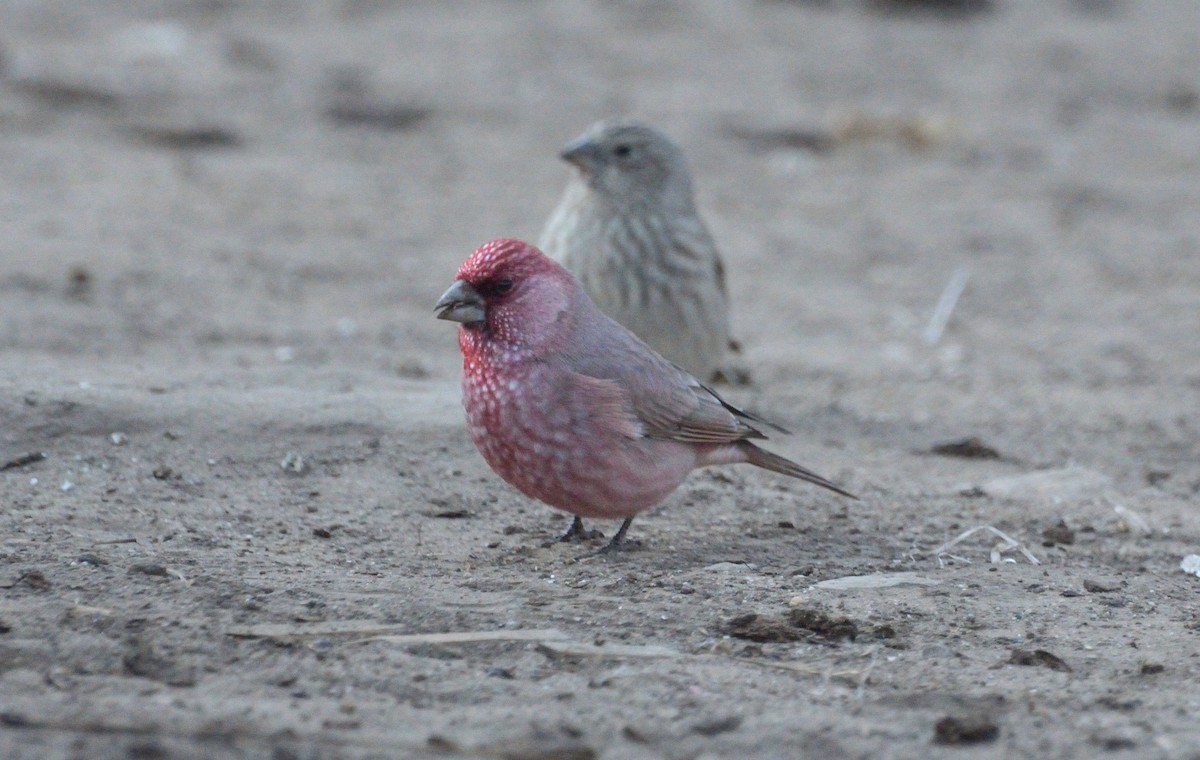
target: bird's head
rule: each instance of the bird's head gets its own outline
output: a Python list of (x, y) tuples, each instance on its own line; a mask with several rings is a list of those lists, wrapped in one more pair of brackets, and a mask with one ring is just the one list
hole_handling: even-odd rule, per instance
[(434, 306), (438, 318), (462, 323), (466, 330), (479, 332), (492, 339), (507, 343), (533, 344), (553, 337), (556, 326), (561, 324), (575, 293), (581, 291), (568, 272), (532, 245), (516, 239), (497, 239), (482, 245), (460, 265), (454, 282)]
[(578, 169), (582, 182), (616, 208), (646, 207), (685, 211), (690, 210), (693, 202), (690, 176), (681, 150), (665, 135), (641, 123), (625, 121), (605, 121), (595, 125), (582, 135), (564, 146), (559, 156)]

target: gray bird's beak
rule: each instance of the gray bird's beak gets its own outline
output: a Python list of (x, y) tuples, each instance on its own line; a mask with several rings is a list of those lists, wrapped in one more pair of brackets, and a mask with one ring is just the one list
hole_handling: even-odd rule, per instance
[(595, 173), (604, 165), (605, 157), (602, 147), (587, 137), (580, 137), (564, 145), (560, 153), (562, 159), (572, 164), (585, 173)]
[(438, 319), (454, 321), (466, 324), (484, 321), (486, 316), (485, 305), (479, 294), (465, 280), (456, 280), (454, 284), (442, 295), (435, 306)]

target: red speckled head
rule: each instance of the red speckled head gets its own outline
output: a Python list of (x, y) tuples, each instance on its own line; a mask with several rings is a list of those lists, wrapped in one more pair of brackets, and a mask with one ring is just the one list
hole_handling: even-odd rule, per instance
[(477, 325), (463, 325), (466, 332), (484, 330), (490, 340), (508, 343), (536, 344), (550, 337), (549, 332), (557, 318), (582, 291), (568, 272), (532, 245), (516, 239), (496, 239), (481, 246), (457, 269), (457, 279), (468, 284), (483, 300), (486, 311), (485, 323)]
[(517, 239), (506, 238), (489, 241), (481, 246), (461, 264), (456, 274), (457, 279), (463, 280), (475, 287), (479, 287), (491, 281), (503, 279), (516, 279), (536, 273), (554, 269), (554, 263), (533, 245)]

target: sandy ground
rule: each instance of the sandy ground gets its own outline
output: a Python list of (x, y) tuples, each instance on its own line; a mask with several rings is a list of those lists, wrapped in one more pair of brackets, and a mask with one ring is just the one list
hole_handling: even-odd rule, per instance
[[(1200, 580), (1179, 570), (1183, 556), (1200, 550), (1200, 37), (1195, 0), (994, 0), (990, 12), (910, 13), (867, 0), (674, 2), (72, 2), (0, 2), (0, 347), (0, 701), (0, 756), (7, 758), (199, 758), (1200, 757)], [(755, 382), (728, 395), (794, 430), (771, 445), (862, 494), (857, 503), (747, 467), (697, 473), (663, 507), (633, 523), (638, 549), (578, 563), (579, 547), (542, 545), (567, 522), (492, 476), (463, 430), (454, 329), (430, 312), (460, 260), (486, 238), (537, 235), (567, 176), (555, 150), (593, 119), (635, 114), (674, 134), (692, 159), (702, 208), (728, 260), (736, 323)], [(970, 273), (945, 330), (932, 345), (922, 334), (955, 271)], [(933, 447), (974, 436), (978, 446)]]

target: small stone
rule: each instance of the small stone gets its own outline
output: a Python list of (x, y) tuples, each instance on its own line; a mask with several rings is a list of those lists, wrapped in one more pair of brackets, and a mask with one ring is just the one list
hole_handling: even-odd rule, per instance
[(281, 468), (286, 472), (294, 474), (302, 474), (306, 472), (308, 467), (303, 457), (300, 453), (293, 451), (287, 451), (280, 463)]
[(323, 653), (331, 651), (333, 648), (333, 642), (327, 638), (317, 638), (310, 643), (309, 648), (318, 653)]
[(1163, 470), (1150, 470), (1144, 473), (1144, 476), (1146, 483), (1151, 486), (1157, 486), (1171, 478), (1171, 472)]
[(1057, 523), (1044, 529), (1042, 532), (1043, 542), (1045, 546), (1053, 546), (1057, 544), (1066, 545), (1072, 545), (1075, 541), (1075, 532), (1066, 524), (1064, 520), (1060, 519)]
[(1000, 459), (1000, 454), (996, 449), (984, 443), (977, 437), (967, 437), (935, 444), (930, 448), (930, 452), (936, 455), (952, 457), (982, 459)]
[(1038, 666), (1062, 672), (1072, 672), (1070, 666), (1058, 656), (1046, 650), (1030, 650), (1013, 649), (1010, 658), (1005, 663), (1023, 666)]
[(743, 718), (739, 715), (729, 715), (700, 721), (692, 725), (691, 730), (694, 733), (710, 737), (736, 730), (743, 723)]
[(752, 571), (755, 567), (749, 563), (739, 562), (730, 562), (726, 561), (712, 564), (702, 568), (704, 571), (718, 573), (743, 573)]
[(1091, 736), (1091, 741), (1104, 750), (1113, 752), (1123, 750), (1133, 749), (1137, 746), (1136, 741), (1131, 737), (1118, 734), (1109, 734), (1099, 733)]
[(6, 587), (11, 587), (17, 585), (22, 585), (36, 591), (46, 591), (53, 587), (51, 583), (41, 571), (36, 570), (32, 570), (21, 574), (13, 584)]
[(999, 727), (988, 716), (945, 716), (935, 724), (934, 743), (945, 745), (961, 745), (987, 743), (995, 740), (999, 734)]
[(67, 297), (82, 299), (87, 296), (93, 279), (91, 273), (82, 265), (75, 265), (68, 269), (67, 274)]
[(429, 736), (426, 742), (428, 747), (436, 752), (449, 753), (457, 753), (460, 751), (459, 747), (456, 743), (449, 739), (440, 735), (435, 734)]
[(1180, 569), (1184, 572), (1193, 575), (1200, 576), (1200, 555), (1190, 554), (1184, 557), (1180, 563)]

